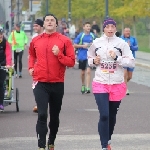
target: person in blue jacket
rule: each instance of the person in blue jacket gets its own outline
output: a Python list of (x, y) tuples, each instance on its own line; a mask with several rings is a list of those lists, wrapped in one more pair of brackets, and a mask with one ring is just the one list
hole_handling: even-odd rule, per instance
[[(130, 46), (130, 50), (131, 50), (134, 57), (135, 59), (136, 55), (135, 54), (137, 53), (135, 53), (138, 49), (138, 43), (135, 37), (131, 36), (130, 30), (131, 29), (126, 27), (124, 30), (123, 35), (122, 34), (121, 38), (126, 41), (129, 45)], [(127, 83), (128, 82), (132, 79), (132, 75), (134, 70), (134, 68), (125, 67), (124, 70), (125, 68), (124, 73), (124, 77), (126, 85)], [(125, 94), (129, 95), (129, 91), (127, 88), (127, 93)]]

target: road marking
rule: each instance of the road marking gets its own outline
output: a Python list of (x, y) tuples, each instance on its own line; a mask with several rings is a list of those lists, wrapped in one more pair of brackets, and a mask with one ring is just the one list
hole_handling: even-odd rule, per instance
[(86, 111), (97, 112), (99, 110), (97, 109), (84, 109), (84, 111)]

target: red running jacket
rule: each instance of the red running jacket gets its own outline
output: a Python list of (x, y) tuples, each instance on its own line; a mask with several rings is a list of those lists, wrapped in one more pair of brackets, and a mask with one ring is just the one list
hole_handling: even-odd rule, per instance
[[(36, 37), (31, 41), (29, 49), (28, 69), (34, 69), (33, 78), (34, 81), (47, 82), (64, 82), (64, 78), (65, 74), (66, 66), (71, 67), (73, 67), (75, 63), (75, 55), (73, 46), (69, 38), (57, 32), (50, 34), (48, 34), (44, 33)], [(54, 45), (57, 45), (58, 46), (60, 51), (59, 52), (57, 56), (54, 55), (52, 51), (52, 49)]]

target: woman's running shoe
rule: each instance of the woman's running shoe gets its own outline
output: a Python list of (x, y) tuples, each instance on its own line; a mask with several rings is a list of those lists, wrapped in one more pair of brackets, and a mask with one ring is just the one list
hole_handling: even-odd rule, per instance
[(111, 150), (111, 146), (109, 144), (107, 147), (107, 150)]
[(54, 145), (52, 144), (50, 145), (48, 145), (48, 150), (54, 150)]

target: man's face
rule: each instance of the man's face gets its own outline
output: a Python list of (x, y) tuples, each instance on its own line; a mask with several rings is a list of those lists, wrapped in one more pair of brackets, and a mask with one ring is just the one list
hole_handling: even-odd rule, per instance
[(50, 31), (56, 31), (57, 24), (56, 23), (56, 19), (52, 16), (46, 16), (44, 22), (44, 24), (45, 30)]
[(2, 41), (3, 37), (3, 33), (0, 33), (0, 41)]
[(15, 30), (18, 31), (20, 31), (20, 27), (16, 26), (15, 25)]
[(96, 21), (93, 21), (93, 25), (96, 25)]
[(37, 24), (33, 24), (33, 29), (35, 33), (40, 33), (42, 28), (41, 26)]
[(85, 24), (83, 28), (85, 32), (88, 32), (89, 33), (91, 29), (91, 25), (89, 24)]
[(106, 25), (106, 27), (104, 28), (104, 32), (107, 37), (113, 37), (113, 36), (116, 32), (116, 26), (112, 24), (110, 24)]
[(125, 28), (124, 31), (124, 37), (128, 38), (129, 36), (130, 38), (130, 28)]
[(62, 28), (65, 29), (67, 28), (67, 24), (64, 22), (62, 22)]

